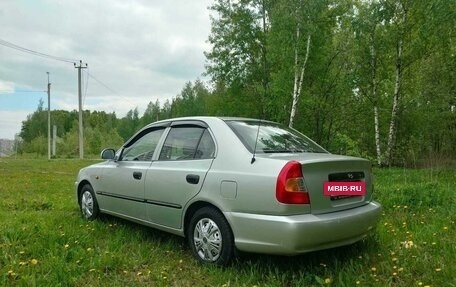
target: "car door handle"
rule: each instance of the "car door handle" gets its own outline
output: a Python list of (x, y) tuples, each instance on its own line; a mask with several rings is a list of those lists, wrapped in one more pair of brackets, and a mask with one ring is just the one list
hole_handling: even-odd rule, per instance
[(133, 172), (133, 178), (139, 180), (142, 178), (142, 172)]
[(191, 184), (198, 184), (199, 180), (199, 175), (189, 174), (186, 177), (186, 181)]

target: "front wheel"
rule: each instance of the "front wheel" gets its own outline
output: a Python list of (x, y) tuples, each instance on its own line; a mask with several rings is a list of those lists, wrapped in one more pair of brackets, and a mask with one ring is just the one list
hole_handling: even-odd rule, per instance
[(190, 221), (187, 231), (187, 236), (192, 253), (198, 261), (205, 263), (212, 263), (218, 265), (226, 265), (234, 258), (235, 249), (233, 235), (230, 227), (223, 214), (214, 208), (210, 207), (205, 207), (196, 211)]
[(79, 195), (79, 202), (81, 213), (83, 218), (87, 220), (93, 220), (97, 218), (99, 214), (99, 208), (93, 189), (91, 185), (87, 184), (83, 186)]

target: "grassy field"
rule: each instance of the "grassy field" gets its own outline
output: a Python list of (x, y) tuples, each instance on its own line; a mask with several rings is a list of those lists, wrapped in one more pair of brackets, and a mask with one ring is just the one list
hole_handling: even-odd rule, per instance
[(183, 238), (110, 217), (87, 223), (80, 217), (73, 189), (74, 180), (78, 169), (94, 162), (74, 160), (28, 160), (0, 159), (0, 286), (7, 286), (456, 286), (456, 202), (455, 189), (456, 171), (451, 169), (441, 170), (424, 170), (390, 169), (376, 170), (375, 197), (384, 205), (384, 213), (376, 231), (363, 241), (353, 245), (294, 257), (285, 257), (245, 254), (230, 267), (220, 268), (199, 265), (192, 258)]

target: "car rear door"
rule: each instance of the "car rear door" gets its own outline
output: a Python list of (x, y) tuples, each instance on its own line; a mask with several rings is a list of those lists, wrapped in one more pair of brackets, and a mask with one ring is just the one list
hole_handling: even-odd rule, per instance
[(190, 199), (194, 197), (201, 189), (206, 175), (213, 161), (215, 154), (215, 144), (210, 132), (205, 123), (197, 121), (186, 121), (184, 122), (174, 122), (171, 126), (161, 149), (160, 154), (157, 160), (153, 161), (147, 173), (145, 181), (145, 202), (147, 203), (146, 212), (147, 220), (153, 223), (173, 228), (181, 228), (183, 209)]

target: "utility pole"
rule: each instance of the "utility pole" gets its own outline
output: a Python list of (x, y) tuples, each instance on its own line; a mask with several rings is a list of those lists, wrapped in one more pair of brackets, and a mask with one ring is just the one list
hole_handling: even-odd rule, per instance
[(48, 160), (52, 159), (51, 158), (51, 125), (50, 106), (50, 90), (51, 84), (49, 81), (49, 72), (46, 72), (48, 77), (47, 91), (48, 99)]
[(79, 65), (78, 67), (74, 62), (74, 67), (78, 69), (78, 91), (79, 111), (79, 151), (80, 159), (84, 159), (83, 134), (83, 129), (82, 100), (81, 76), (81, 69), (87, 68), (87, 64), (86, 62), (84, 67), (82, 64), (82, 60), (80, 60)]

